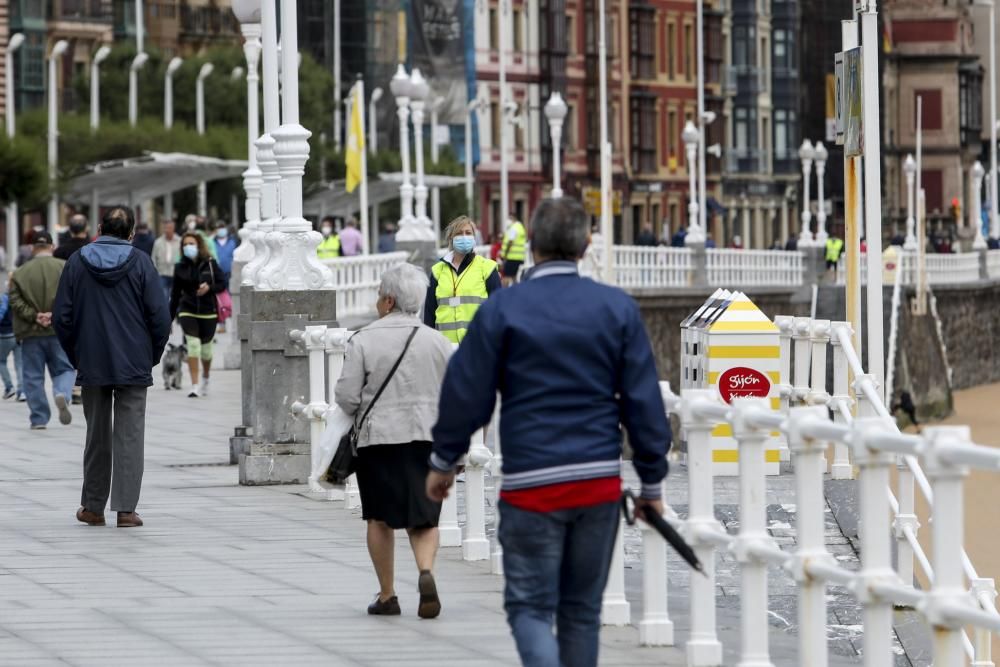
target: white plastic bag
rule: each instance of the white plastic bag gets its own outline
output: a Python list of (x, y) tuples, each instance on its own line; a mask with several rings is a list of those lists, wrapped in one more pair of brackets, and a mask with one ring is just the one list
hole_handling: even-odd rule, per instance
[(314, 444), (314, 448), (318, 449), (313, 457), (313, 467), (309, 479), (309, 485), (313, 490), (317, 490), (334, 488), (334, 485), (326, 480), (326, 474), (342, 439), (349, 431), (353, 423), (353, 418), (345, 414), (339, 406), (333, 405), (325, 414), (326, 427), (318, 444)]

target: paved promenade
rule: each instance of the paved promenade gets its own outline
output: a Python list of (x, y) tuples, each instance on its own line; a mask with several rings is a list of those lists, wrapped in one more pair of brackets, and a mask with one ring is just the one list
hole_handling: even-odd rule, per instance
[[(416, 569), (403, 539), (397, 542), (397, 587), (404, 615), (393, 619), (370, 617), (364, 611), (378, 587), (367, 556), (360, 514), (310, 497), (304, 487), (238, 487), (236, 467), (228, 466), (227, 438), (239, 418), (238, 372), (214, 372), (211, 397), (195, 400), (157, 386), (150, 389), (144, 486), (139, 510), (147, 525), (138, 529), (92, 528), (74, 521), (79, 501), (84, 427), (81, 408), (74, 406), (74, 424), (64, 428), (54, 420), (47, 431), (29, 432), (26, 405), (0, 402), (0, 662), (1, 666), (69, 665), (110, 667), (114, 665), (450, 665), (466, 667), (518, 664), (501, 607), (501, 578), (489, 574), (486, 563), (464, 563), (458, 549), (442, 549), (436, 570), (444, 607), (440, 619), (421, 622), (416, 616)], [(601, 665), (683, 665), (681, 649), (639, 649), (635, 627), (603, 629)], [(639, 614), (639, 600), (633, 600), (633, 621)], [(677, 618), (679, 631), (687, 619)]]

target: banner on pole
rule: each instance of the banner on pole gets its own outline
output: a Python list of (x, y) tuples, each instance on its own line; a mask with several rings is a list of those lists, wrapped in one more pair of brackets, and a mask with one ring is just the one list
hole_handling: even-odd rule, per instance
[(465, 43), (464, 19), (465, 9), (463, 0), (411, 0), (410, 28), (409, 33), (411, 67), (419, 68), (431, 87), (429, 104), (439, 97), (442, 101), (438, 113), (440, 123), (447, 125), (464, 123), (468, 99), (468, 85), (466, 67), (467, 52)]

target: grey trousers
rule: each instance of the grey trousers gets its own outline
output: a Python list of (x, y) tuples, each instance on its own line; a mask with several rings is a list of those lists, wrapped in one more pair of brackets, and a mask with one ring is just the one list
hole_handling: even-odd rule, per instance
[(111, 510), (117, 512), (134, 512), (139, 499), (144, 463), (144, 436), (147, 386), (83, 386), (82, 399), (87, 428), (84, 456), (84, 477), (81, 505), (92, 512), (103, 514), (110, 492), (111, 498)]

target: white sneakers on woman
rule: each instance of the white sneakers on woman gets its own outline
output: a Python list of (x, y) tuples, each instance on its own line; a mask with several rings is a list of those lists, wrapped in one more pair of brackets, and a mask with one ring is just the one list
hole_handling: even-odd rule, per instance
[(209, 378), (203, 378), (200, 387), (196, 384), (192, 384), (188, 396), (189, 398), (207, 397), (209, 393)]
[(199, 393), (199, 388), (197, 384), (192, 384), (188, 396), (190, 398), (198, 398), (200, 394)]
[(207, 397), (209, 393), (209, 377), (203, 377), (200, 389), (200, 393), (202, 397)]

